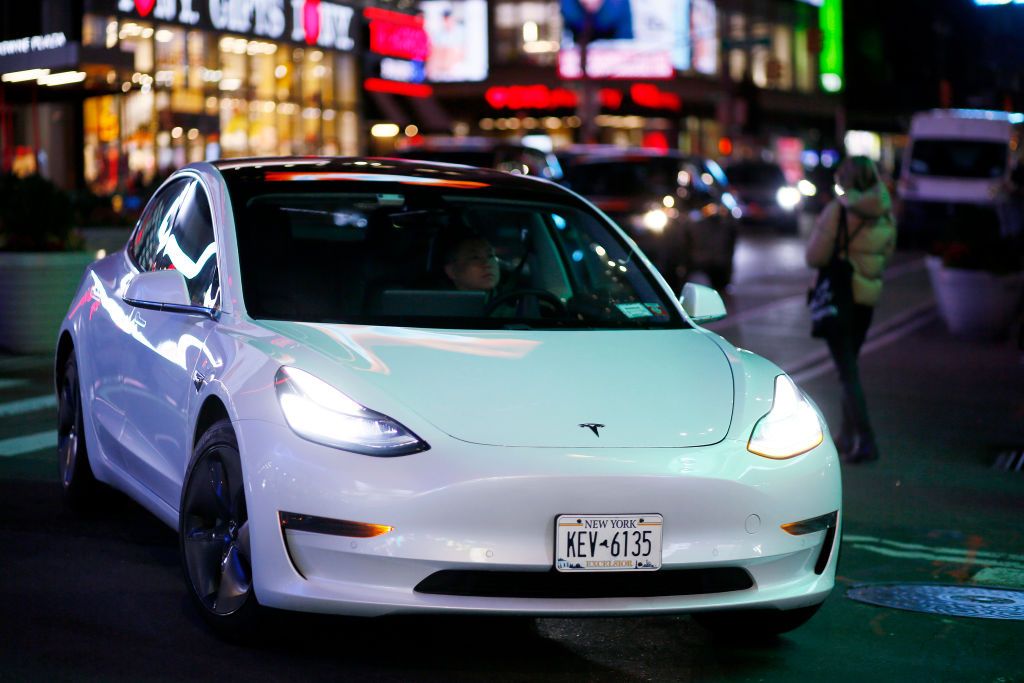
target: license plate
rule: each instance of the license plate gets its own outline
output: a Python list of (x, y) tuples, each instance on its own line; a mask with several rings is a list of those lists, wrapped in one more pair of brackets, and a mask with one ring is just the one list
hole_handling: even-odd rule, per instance
[(660, 568), (662, 561), (662, 516), (658, 514), (640, 514), (636, 515), (562, 515), (556, 518), (556, 543), (555, 568), (562, 572), (615, 571), (652, 571)]

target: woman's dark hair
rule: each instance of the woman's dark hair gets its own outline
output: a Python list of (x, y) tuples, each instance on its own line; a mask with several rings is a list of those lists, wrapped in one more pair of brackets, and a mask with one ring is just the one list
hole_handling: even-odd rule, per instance
[(865, 156), (853, 156), (846, 159), (841, 163), (836, 173), (836, 182), (845, 190), (866, 191), (875, 186), (879, 181), (879, 176), (877, 168), (873, 160)]

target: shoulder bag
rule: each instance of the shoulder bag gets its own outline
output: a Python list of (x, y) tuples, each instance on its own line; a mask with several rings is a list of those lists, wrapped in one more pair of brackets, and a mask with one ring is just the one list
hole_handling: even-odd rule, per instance
[(811, 335), (817, 338), (831, 338), (848, 332), (851, 326), (853, 301), (852, 283), (853, 267), (847, 258), (850, 238), (848, 233), (847, 210), (841, 206), (835, 244), (830, 261), (823, 267), (819, 269), (815, 285), (808, 291), (807, 300), (812, 324)]

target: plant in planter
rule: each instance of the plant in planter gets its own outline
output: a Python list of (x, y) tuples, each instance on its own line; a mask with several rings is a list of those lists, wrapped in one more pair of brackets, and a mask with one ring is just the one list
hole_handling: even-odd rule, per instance
[(53, 352), (61, 319), (91, 257), (82, 250), (83, 240), (72, 227), (72, 208), (69, 196), (51, 182), (39, 176), (18, 177), (4, 174), (0, 179), (0, 289), (4, 294), (0, 299), (0, 348), (19, 353)]
[(1020, 309), (1024, 295), (1024, 260), (1019, 240), (1009, 240), (981, 231), (970, 233), (965, 230), (958, 230), (957, 237), (936, 243), (926, 262), (941, 317), (954, 335), (979, 339), (993, 339), (1005, 334)]

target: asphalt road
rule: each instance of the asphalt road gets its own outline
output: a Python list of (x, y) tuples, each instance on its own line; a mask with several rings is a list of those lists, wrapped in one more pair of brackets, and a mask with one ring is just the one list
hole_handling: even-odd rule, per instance
[[(61, 509), (52, 446), (55, 421), (48, 358), (0, 357), (0, 681), (360, 680), (431, 681), (475, 680), (712, 681), (1024, 681), (1024, 621), (940, 615), (871, 606), (847, 598), (850, 587), (895, 582), (1024, 589), (1024, 474), (993, 466), (1024, 446), (1024, 356), (1009, 341), (967, 342), (951, 338), (936, 318), (926, 277), (915, 254), (901, 254), (893, 271), (861, 367), (883, 454), (879, 463), (844, 467), (845, 530), (837, 588), (810, 624), (781, 638), (754, 645), (715, 640), (686, 617), (508, 621), (422, 617), (368, 621), (308, 615), (275, 615), (260, 641), (230, 646), (208, 633), (188, 602), (178, 564), (175, 534), (134, 503), (114, 493), (105, 508), (83, 519)], [(838, 387), (821, 343), (809, 338), (801, 297), (807, 283), (795, 238), (746, 236), (741, 245), (735, 285), (727, 298), (733, 314), (714, 329), (739, 345), (769, 356), (788, 369), (832, 421), (838, 419)], [(1006, 604), (973, 602), (981, 614), (996, 614)]]

